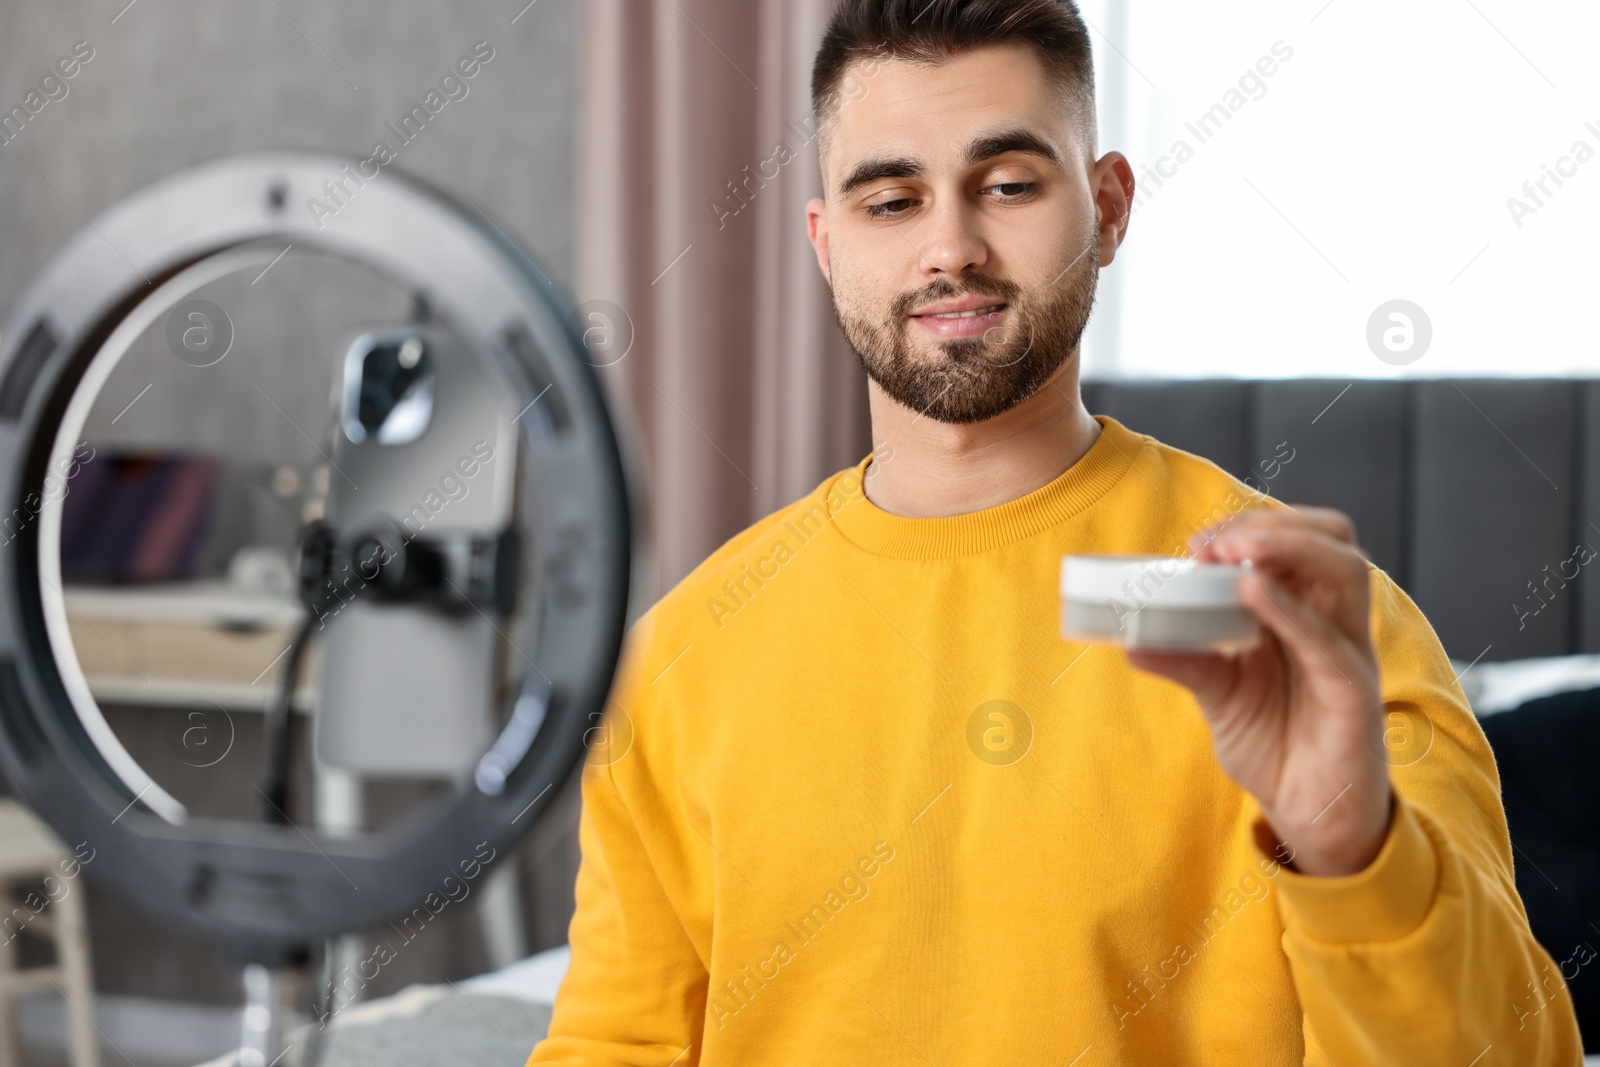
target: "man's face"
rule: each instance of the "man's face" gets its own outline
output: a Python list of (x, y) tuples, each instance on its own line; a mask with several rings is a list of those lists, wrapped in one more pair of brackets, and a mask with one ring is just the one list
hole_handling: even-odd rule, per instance
[(1101, 254), (1091, 151), (1079, 127), (1080, 117), (1031, 47), (1020, 44), (972, 50), (931, 66), (898, 59), (879, 62), (861, 94), (841, 101), (825, 135), (826, 204), (814, 200), (810, 210), (813, 243), (830, 284), (835, 315), (870, 377), (896, 402), (941, 422), (970, 424), (997, 416), (1032, 396), (1076, 351), (1092, 306)]

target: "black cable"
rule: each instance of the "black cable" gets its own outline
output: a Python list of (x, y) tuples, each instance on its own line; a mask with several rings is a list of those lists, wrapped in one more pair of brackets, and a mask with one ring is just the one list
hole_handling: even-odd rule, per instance
[(294, 636), (274, 699), (267, 709), (264, 719), (263, 801), (261, 810), (263, 822), (288, 825), (288, 783), (291, 757), (290, 740), (290, 725), (293, 696), (300, 664), (313, 627), (315, 613), (309, 613)]

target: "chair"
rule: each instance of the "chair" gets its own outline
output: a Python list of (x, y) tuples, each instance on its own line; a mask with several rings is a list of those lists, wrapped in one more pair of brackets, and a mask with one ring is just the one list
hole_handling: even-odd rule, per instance
[[(45, 825), (16, 801), (0, 799), (0, 909), (0, 997), (0, 1067), (22, 1067), (17, 1004), (17, 995), (39, 991), (57, 991), (66, 1001), (72, 1067), (100, 1067), (98, 1036), (93, 1020), (93, 986), (84, 894), (75, 857)], [(53, 966), (18, 969), (17, 936), (24, 931), (51, 938), (57, 959)], [(20, 901), (12, 898), (12, 885), (39, 882), (49, 876), (45, 893), (35, 890)]]

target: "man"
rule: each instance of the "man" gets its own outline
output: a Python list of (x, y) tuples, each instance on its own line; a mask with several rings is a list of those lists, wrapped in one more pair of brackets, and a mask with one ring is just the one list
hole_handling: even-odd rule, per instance
[[(632, 632), (601, 744), (586, 765), (572, 965), (532, 1064), (1435, 1064), (1576, 1064), (1580, 1039), (1562, 978), (1530, 933), (1517, 892), (1493, 759), (1432, 628), (1404, 592), (1361, 554), (1346, 516), (1262, 498), (1212, 464), (1086, 411), (1078, 396), (1078, 351), (1100, 268), (1110, 265), (1126, 232), (1135, 181), (1121, 154), (1095, 155), (1090, 39), (1069, 0), (843, 0), (813, 70), (826, 199), (808, 205), (809, 231), (842, 328), (870, 375), (874, 454), (731, 540), (650, 610)], [(1236, 655), (1133, 652), (1064, 642), (1057, 628), (1059, 560), (1069, 553), (1141, 553), (1254, 563), (1240, 594), (1265, 631), (1256, 648)], [(1391, 768), (1382, 734), (1398, 722), (1432, 739), (1425, 757)], [(841, 79), (871, 63), (868, 91), (841, 97)]]

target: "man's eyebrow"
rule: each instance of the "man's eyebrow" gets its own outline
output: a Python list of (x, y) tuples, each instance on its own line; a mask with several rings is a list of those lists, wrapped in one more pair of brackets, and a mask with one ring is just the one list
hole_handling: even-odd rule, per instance
[(884, 178), (913, 178), (923, 176), (926, 169), (920, 161), (907, 157), (891, 157), (865, 160), (856, 166), (841, 182), (837, 195), (844, 197), (866, 184)]
[(1033, 132), (1021, 127), (1016, 127), (974, 140), (968, 145), (965, 155), (967, 165), (972, 166), (1010, 152), (1023, 152), (1039, 156), (1059, 166), (1064, 164), (1059, 152), (1050, 142)]
[[(1045, 138), (1023, 127), (1015, 127), (976, 139), (968, 145), (965, 154), (966, 165), (973, 166), (1009, 152), (1021, 152), (1036, 155), (1058, 166), (1064, 165), (1060, 151)], [(927, 172), (924, 163), (909, 157), (884, 157), (865, 160), (856, 166), (841, 182), (837, 195), (844, 197), (870, 182), (885, 178), (920, 178)]]

